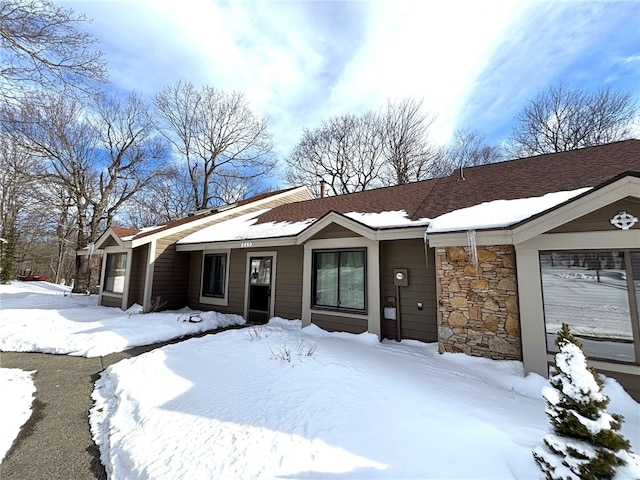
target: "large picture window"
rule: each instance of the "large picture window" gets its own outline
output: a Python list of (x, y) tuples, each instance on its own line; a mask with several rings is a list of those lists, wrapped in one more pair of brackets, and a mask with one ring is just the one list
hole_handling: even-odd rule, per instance
[(202, 294), (204, 296), (219, 298), (223, 298), (225, 295), (226, 263), (227, 255), (225, 254), (205, 254), (204, 257), (203, 271)]
[(317, 308), (360, 312), (364, 313), (366, 309), (366, 249), (334, 249), (330, 250), (313, 250), (313, 306)]
[(106, 259), (105, 282), (103, 290), (109, 292), (123, 294), (126, 269), (127, 253), (108, 253)]
[(612, 360), (628, 363), (638, 363), (640, 359), (636, 353), (640, 344), (639, 334), (640, 328), (638, 302), (640, 298), (640, 251), (540, 251), (540, 262), (544, 311), (548, 351), (556, 352), (555, 337), (562, 324), (567, 323), (575, 336), (580, 339), (588, 358)]

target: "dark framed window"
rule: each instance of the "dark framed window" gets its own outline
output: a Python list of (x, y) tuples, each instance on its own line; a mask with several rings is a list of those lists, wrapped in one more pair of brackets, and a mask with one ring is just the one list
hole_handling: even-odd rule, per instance
[(106, 263), (104, 287), (103, 290), (108, 292), (117, 293), (123, 293), (124, 287), (126, 269), (127, 255), (126, 253), (108, 253), (106, 259)]
[(362, 313), (366, 313), (366, 248), (350, 248), (348, 249), (313, 250), (312, 302), (314, 308)]
[(225, 294), (226, 268), (227, 258), (226, 254), (221, 253), (219, 254), (204, 254), (203, 270), (202, 295), (205, 296), (220, 298), (224, 298)]
[(567, 323), (573, 333), (580, 341), (587, 356), (592, 359), (599, 359), (636, 364), (640, 363), (640, 271), (640, 250), (576, 250), (572, 251), (540, 251), (540, 262), (543, 302), (548, 352), (556, 353), (555, 337), (562, 324)]

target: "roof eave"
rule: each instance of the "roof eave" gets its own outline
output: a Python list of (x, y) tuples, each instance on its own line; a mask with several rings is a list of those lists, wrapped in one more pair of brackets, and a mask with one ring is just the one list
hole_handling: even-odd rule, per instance
[(131, 241), (124, 240), (116, 234), (112, 227), (109, 227), (106, 231), (102, 233), (94, 243), (96, 250), (102, 249), (106, 248), (102, 245), (110, 238), (111, 238), (116, 242), (118, 246), (124, 249), (131, 248)]
[[(325, 227), (332, 224), (339, 224), (356, 233), (367, 233), (363, 237), (376, 241), (423, 238), (426, 225), (377, 228), (370, 227), (337, 213), (337, 217), (325, 215), (326, 220), (319, 225), (317, 221), (299, 233), (294, 235), (271, 237), (249, 237), (230, 240), (177, 244), (177, 251), (198, 251), (216, 249), (255, 248), (300, 245), (304, 244)], [(340, 218), (339, 223), (330, 220)], [(309, 228), (318, 224), (314, 230)], [(348, 228), (349, 223), (354, 228)]]
[(240, 212), (266, 204), (273, 201), (295, 195), (304, 192), (310, 196), (308, 188), (303, 186), (290, 189), (247, 203), (239, 204), (235, 204), (219, 210), (212, 210), (210, 214), (197, 218), (190, 222), (164, 229), (160, 229), (156, 233), (152, 230), (140, 234), (132, 239), (132, 249), (155, 240), (201, 225), (203, 226), (216, 221), (224, 221), (224, 218), (234, 213)]
[(194, 243), (178, 244), (176, 246), (177, 251), (182, 252), (214, 250), (239, 249), (270, 247), (287, 246), (298, 245), (296, 235), (292, 236), (271, 237), (261, 238), (253, 238)]
[[(505, 226), (475, 230), (475, 241), (477, 245), (520, 244), (538, 235), (542, 234), (616, 201), (629, 196), (640, 197), (640, 173), (633, 171), (621, 174), (575, 197), (520, 221)], [(429, 232), (428, 237), (429, 246), (465, 246), (469, 245), (468, 230)]]

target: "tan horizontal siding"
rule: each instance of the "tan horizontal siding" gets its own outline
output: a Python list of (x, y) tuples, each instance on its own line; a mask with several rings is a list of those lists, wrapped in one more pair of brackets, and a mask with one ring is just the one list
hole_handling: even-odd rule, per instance
[(190, 277), (191, 258), (188, 252), (176, 252), (176, 242), (185, 236), (198, 230), (203, 227), (191, 227), (174, 234), (163, 237), (156, 240), (152, 294), (152, 302), (157, 298), (162, 302), (166, 302), (164, 308), (171, 309), (177, 309), (188, 305), (188, 297)]
[(228, 305), (216, 305), (200, 303), (202, 267), (202, 261), (203, 251), (191, 252), (191, 273), (189, 278), (188, 299), (188, 306), (194, 309), (208, 311), (212, 310), (223, 313), (244, 314), (244, 290), (242, 287), (245, 269), (245, 264), (244, 257), (232, 251), (230, 255), (228, 297)]
[(287, 203), (301, 201), (310, 200), (308, 199), (312, 198), (308, 193), (307, 191), (303, 191), (291, 194), (287, 197), (289, 199), (286, 201), (281, 201), (281, 203)]
[[(393, 272), (396, 268), (408, 268), (408, 275), (409, 285), (405, 287), (400, 287), (400, 309), (402, 332), (402, 338), (431, 342), (437, 342), (437, 307), (435, 257), (433, 249), (427, 249), (429, 258), (425, 259), (425, 247), (422, 239), (383, 241), (380, 246), (381, 284), (382, 306), (397, 306), (396, 293)], [(396, 338), (396, 321), (382, 320), (382, 333), (384, 338)], [(422, 310), (418, 310), (418, 302), (423, 304)]]
[(122, 303), (122, 299), (117, 297), (107, 296), (102, 296), (101, 304), (102, 306), (113, 307), (121, 307)]
[(259, 256), (264, 252), (276, 252), (276, 271), (275, 286), (272, 286), (272, 295), (275, 295), (274, 315), (289, 319), (300, 319), (302, 307), (302, 292), (303, 258), (304, 248), (300, 245), (274, 248), (252, 249), (240, 249), (232, 250), (231, 257), (231, 266), (229, 282), (229, 306), (242, 315), (244, 308), (246, 281), (246, 268), (247, 254)]
[[(221, 221), (225, 221), (241, 215), (295, 201), (309, 199), (307, 192), (298, 192), (279, 199), (273, 199), (258, 205), (231, 212), (222, 219), (203, 224), (182, 229), (178, 232), (156, 239), (152, 296), (154, 298), (159, 297), (167, 303), (166, 308), (179, 308), (188, 305), (199, 308), (206, 307), (210, 309), (212, 305), (199, 305), (199, 296), (202, 258), (201, 253), (197, 252), (191, 255), (187, 252), (176, 252), (176, 242), (188, 235)], [(229, 285), (229, 304), (224, 310), (236, 313), (242, 313), (244, 308), (245, 259), (246, 254), (244, 250), (239, 250), (232, 255)]]
[(201, 284), (202, 266), (202, 256), (204, 254), (200, 251), (191, 252), (190, 263), (190, 273), (188, 287), (188, 306), (195, 309), (199, 309), (198, 305), (199, 301)]
[(323, 229), (311, 238), (314, 239), (324, 239), (347, 238), (358, 237), (358, 234), (342, 226), (335, 224), (331, 224)]
[(246, 250), (237, 249), (231, 251), (230, 258), (229, 272), (228, 307), (230, 312), (244, 315), (245, 288), (246, 274)]
[(302, 246), (291, 246), (285, 247), (258, 249), (235, 249), (231, 251), (229, 269), (228, 306), (223, 306), (204, 304), (199, 303), (202, 270), (202, 252), (193, 252), (191, 256), (191, 274), (189, 279), (188, 304), (193, 309), (213, 310), (228, 313), (244, 314), (245, 291), (246, 285), (246, 262), (248, 253), (258, 256), (265, 252), (276, 251), (276, 270), (275, 287), (272, 287), (272, 292), (275, 296), (274, 315), (289, 319), (297, 319), (301, 317), (302, 303), (302, 270), (304, 250)]
[(185, 252), (176, 252), (175, 245), (161, 245), (157, 244), (155, 264), (154, 265), (154, 279), (152, 291), (152, 301), (158, 298), (163, 302), (166, 302), (164, 308), (173, 309), (184, 307), (187, 303), (187, 295), (189, 282), (190, 262), (190, 255)]
[(280, 247), (276, 249), (277, 254), (276, 273), (275, 303), (274, 312), (275, 316), (290, 319), (297, 319), (301, 318), (302, 310), (302, 298), (303, 268), (304, 246), (292, 246), (290, 247)]
[(329, 314), (325, 314), (311, 313), (311, 322), (323, 329), (329, 331), (342, 331), (350, 333), (354, 333), (358, 334), (368, 331), (368, 321), (366, 317), (360, 318), (333, 316)]
[(148, 243), (133, 250), (132, 254), (131, 277), (130, 275), (129, 287), (128, 306), (135, 304), (143, 305), (144, 299), (144, 291), (146, 276), (146, 269), (148, 258)]

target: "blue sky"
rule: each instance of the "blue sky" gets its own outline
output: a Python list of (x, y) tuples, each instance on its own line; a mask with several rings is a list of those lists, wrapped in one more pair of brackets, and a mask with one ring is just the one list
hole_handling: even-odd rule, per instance
[(594, 90), (604, 86), (629, 91), (640, 100), (640, 1), (593, 1), (409, 0), (309, 1), (299, 0), (222, 2), (211, 0), (70, 0), (61, 3), (94, 19), (88, 30), (97, 37), (107, 60), (113, 88), (123, 92), (135, 90), (149, 96), (179, 79), (209, 84), (226, 91), (239, 90), (247, 95), (255, 112), (268, 118), (277, 153), (285, 155), (298, 140), (304, 127), (312, 128), (331, 115), (376, 109), (391, 99), (407, 96), (422, 99), (426, 110), (438, 116), (431, 133), (436, 142), (445, 143), (455, 127), (478, 129), (493, 143), (507, 136), (515, 115), (537, 92), (561, 80), (570, 86)]

